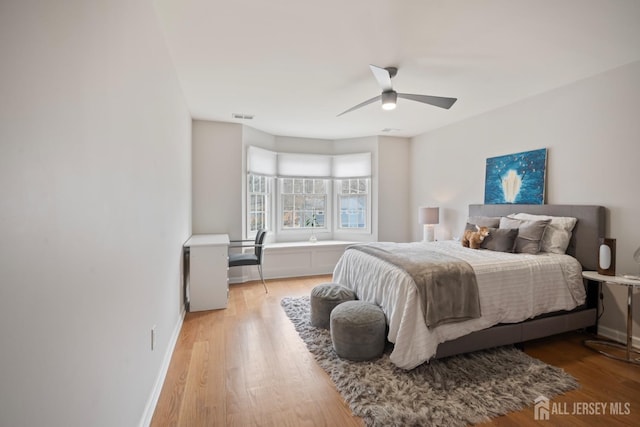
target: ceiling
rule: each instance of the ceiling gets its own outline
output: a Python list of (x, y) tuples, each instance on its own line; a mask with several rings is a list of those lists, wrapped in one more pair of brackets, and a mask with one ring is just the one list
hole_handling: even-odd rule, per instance
[[(156, 11), (192, 118), (245, 124), (274, 135), (334, 139), (379, 135), (411, 137), (570, 83), (640, 59), (640, 0), (417, 0), (155, 0)], [(399, 92), (459, 98), (450, 111), (400, 98), (396, 110), (384, 112), (376, 102), (338, 118), (339, 113), (381, 93), (368, 65), (399, 67), (398, 75), (393, 79), (393, 88)], [(233, 113), (253, 115), (253, 120), (233, 119)]]

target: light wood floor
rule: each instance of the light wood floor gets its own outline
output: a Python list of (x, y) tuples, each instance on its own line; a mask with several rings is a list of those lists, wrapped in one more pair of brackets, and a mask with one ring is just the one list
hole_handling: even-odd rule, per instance
[[(166, 426), (363, 426), (362, 421), (353, 415), (323, 370), (317, 365), (280, 306), (281, 297), (307, 295), (316, 284), (330, 281), (330, 276), (267, 281), (270, 293), (266, 295), (260, 281), (231, 286), (228, 309), (187, 314), (151, 425), (155, 427)], [(576, 426), (623, 426), (640, 425), (640, 367), (609, 359), (584, 347), (581, 341), (587, 337), (576, 332), (529, 343), (524, 347), (527, 353), (547, 363), (563, 368), (579, 380), (581, 388), (554, 399), (552, 403), (562, 410), (564, 402), (568, 411), (573, 413), (573, 404), (585, 402), (616, 402), (629, 403), (630, 415), (566, 415), (552, 414), (548, 422), (534, 421), (533, 406), (492, 420), (487, 426), (567, 425)]]

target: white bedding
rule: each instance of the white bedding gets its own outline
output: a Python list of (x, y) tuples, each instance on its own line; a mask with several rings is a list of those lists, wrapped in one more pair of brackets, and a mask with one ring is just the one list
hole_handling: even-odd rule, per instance
[[(431, 249), (464, 259), (474, 268), (478, 285), (482, 316), (477, 319), (441, 325), (431, 329), (427, 328), (423, 315), (417, 290), (412, 278), (405, 271), (386, 262), (356, 250), (347, 250), (335, 266), (333, 281), (354, 289), (359, 299), (371, 302), (381, 306), (385, 313), (389, 327), (388, 340), (396, 345), (389, 359), (402, 369), (411, 369), (430, 359), (435, 355), (438, 344), (501, 323), (512, 323), (519, 322), (543, 313), (561, 310), (570, 310), (583, 303), (586, 297), (582, 279), (580, 263), (572, 256), (544, 253), (535, 255), (506, 253), (464, 248), (456, 241), (427, 242), (406, 243), (406, 245), (424, 245)], [(378, 243), (391, 249), (394, 244)]]

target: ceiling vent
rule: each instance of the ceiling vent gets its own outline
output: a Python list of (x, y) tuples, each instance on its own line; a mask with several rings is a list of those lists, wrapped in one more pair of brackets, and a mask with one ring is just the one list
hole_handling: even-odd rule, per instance
[(251, 114), (237, 113), (232, 113), (232, 117), (235, 119), (248, 120), (252, 120), (254, 117), (255, 116)]
[(393, 132), (397, 132), (401, 130), (402, 129), (392, 128), (385, 128), (381, 130), (383, 131), (382, 132), (388, 133)]

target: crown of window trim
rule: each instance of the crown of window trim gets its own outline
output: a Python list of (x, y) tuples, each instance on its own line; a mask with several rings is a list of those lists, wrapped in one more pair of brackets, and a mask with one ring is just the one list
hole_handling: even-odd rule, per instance
[(280, 153), (249, 145), (247, 155), (247, 173), (256, 175), (280, 177), (296, 177), (326, 179), (371, 178), (371, 152), (334, 155), (295, 153)]

